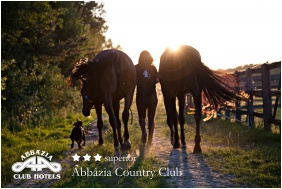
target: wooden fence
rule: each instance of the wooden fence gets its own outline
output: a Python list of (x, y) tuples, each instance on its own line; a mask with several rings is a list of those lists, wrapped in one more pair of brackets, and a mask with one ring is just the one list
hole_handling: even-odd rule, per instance
[[(258, 67), (254, 68), (250, 68), (244, 71), (237, 71), (233, 74), (238, 78), (239, 86), (238, 91), (243, 90), (250, 95), (248, 99), (247, 98), (246, 106), (241, 106), (242, 101), (236, 101), (236, 109), (232, 110), (227, 109), (223, 107), (221, 110), (224, 109), (226, 117), (230, 117), (230, 112), (234, 112), (236, 115), (236, 122), (242, 122), (242, 115), (247, 115), (246, 117), (249, 127), (254, 127), (254, 117), (263, 118), (264, 126), (264, 130), (271, 130), (271, 124), (275, 124), (280, 126), (280, 132), (281, 130), (281, 118), (277, 119), (276, 117), (277, 113), (277, 110), (281, 96), (281, 61), (279, 62), (275, 62), (270, 64), (266, 63)], [(259, 97), (262, 98), (262, 105), (255, 103), (254, 105), (254, 99), (258, 99)], [(262, 112), (255, 111), (259, 108), (263, 108)], [(271, 98), (274, 97), (275, 99)]]

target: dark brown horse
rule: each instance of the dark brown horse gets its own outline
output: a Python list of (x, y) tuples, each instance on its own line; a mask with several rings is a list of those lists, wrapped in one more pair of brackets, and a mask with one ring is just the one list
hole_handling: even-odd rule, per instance
[[(93, 105), (95, 108), (98, 120), (97, 125), (99, 132), (99, 144), (103, 145), (102, 129), (103, 125), (102, 116), (102, 105), (104, 104), (107, 114), (108, 112), (110, 124), (113, 130), (114, 144), (115, 149), (119, 149), (121, 145), (125, 150), (130, 149), (130, 145), (128, 129), (129, 110), (132, 103), (134, 91), (136, 83), (136, 73), (134, 65), (129, 56), (123, 52), (118, 50), (104, 50), (96, 55), (93, 60), (81, 65), (75, 67), (69, 81), (71, 85), (79, 78), (82, 82), (82, 86), (81, 93), (83, 101), (83, 108), (82, 112), (84, 116), (89, 116)], [(121, 122), (119, 118), (120, 100), (124, 97), (124, 109), (122, 114), (122, 118), (124, 125), (124, 138), (125, 142), (123, 144), (123, 139), (121, 135)]]
[(201, 153), (200, 141), (201, 143), (200, 131), (201, 109), (202, 102), (201, 96), (202, 90), (212, 106), (213, 105), (216, 109), (219, 105), (223, 105), (225, 102), (236, 98), (235, 90), (231, 84), (218, 73), (210, 69), (202, 63), (200, 53), (192, 47), (183, 45), (176, 51), (167, 48), (161, 56), (159, 68), (159, 77), (165, 104), (167, 115), (167, 123), (170, 128), (171, 134), (171, 141), (174, 148), (180, 148), (178, 129), (178, 122), (176, 106), (176, 98), (178, 99), (179, 111), (179, 120), (181, 128), (181, 139), (182, 147), (186, 147), (184, 131), (184, 124), (185, 120), (184, 116), (185, 94), (189, 92), (192, 94), (196, 110), (194, 116), (196, 124), (196, 129), (194, 153)]

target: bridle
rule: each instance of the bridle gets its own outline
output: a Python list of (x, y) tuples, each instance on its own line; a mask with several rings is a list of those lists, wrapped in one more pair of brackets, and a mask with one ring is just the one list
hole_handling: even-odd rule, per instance
[[(84, 99), (84, 101), (83, 106), (90, 110), (91, 109), (95, 109), (93, 107), (94, 105), (92, 100), (90, 100), (88, 96), (87, 97), (85, 90), (82, 95)], [(92, 105), (90, 108), (89, 103), (93, 104)]]

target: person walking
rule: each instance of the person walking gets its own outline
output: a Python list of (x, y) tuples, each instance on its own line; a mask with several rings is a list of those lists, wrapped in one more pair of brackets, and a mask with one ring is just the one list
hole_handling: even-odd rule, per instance
[(146, 111), (148, 118), (148, 127), (149, 135), (148, 144), (151, 145), (155, 126), (154, 118), (158, 101), (156, 90), (156, 85), (158, 82), (158, 73), (156, 68), (153, 64), (153, 59), (151, 55), (148, 51), (141, 51), (139, 58), (138, 63), (139, 64), (135, 65), (137, 78), (137, 89), (136, 102), (139, 120), (139, 124), (141, 128), (142, 132), (141, 142), (145, 144), (147, 139), (146, 122)]

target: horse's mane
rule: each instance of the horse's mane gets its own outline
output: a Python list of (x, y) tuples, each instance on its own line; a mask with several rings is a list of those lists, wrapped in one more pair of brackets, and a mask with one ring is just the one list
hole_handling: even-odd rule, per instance
[(74, 84), (76, 80), (86, 78), (89, 72), (89, 69), (90, 65), (86, 63), (87, 64), (82, 64), (78, 65), (73, 69), (72, 74), (68, 79), (68, 84), (69, 86)]

